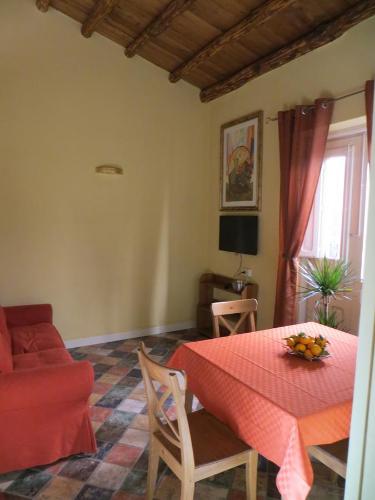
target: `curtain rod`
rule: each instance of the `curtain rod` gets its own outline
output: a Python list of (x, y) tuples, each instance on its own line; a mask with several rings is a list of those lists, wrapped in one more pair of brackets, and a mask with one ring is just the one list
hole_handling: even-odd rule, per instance
[[(365, 90), (366, 89), (362, 89), (337, 97), (332, 98), (328, 98), (325, 100), (330, 101), (339, 101), (364, 92)], [(268, 124), (270, 122), (277, 121), (278, 119), (277, 115), (276, 117), (266, 117), (266, 124)]]

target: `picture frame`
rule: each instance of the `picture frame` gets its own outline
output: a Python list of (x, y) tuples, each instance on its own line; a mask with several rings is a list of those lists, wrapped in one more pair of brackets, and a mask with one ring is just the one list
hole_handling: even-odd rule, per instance
[(220, 164), (220, 211), (247, 210), (259, 211), (261, 206), (261, 190), (263, 115), (263, 111), (258, 111), (221, 125), (221, 146)]

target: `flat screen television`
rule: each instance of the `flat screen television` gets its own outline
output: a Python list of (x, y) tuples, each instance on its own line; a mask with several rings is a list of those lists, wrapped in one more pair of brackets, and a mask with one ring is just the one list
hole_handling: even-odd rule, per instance
[(220, 217), (219, 245), (219, 249), (225, 251), (246, 254), (256, 255), (258, 248), (258, 216), (250, 216), (226, 215)]

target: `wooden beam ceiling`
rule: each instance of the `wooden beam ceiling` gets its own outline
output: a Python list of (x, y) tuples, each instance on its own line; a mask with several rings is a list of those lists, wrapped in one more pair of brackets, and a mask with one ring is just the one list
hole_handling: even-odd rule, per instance
[(239, 88), (251, 80), (265, 73), (281, 66), (293, 60), (298, 57), (318, 48), (336, 39), (342, 35), (352, 27), (370, 17), (375, 15), (375, 0), (361, 0), (347, 10), (336, 18), (320, 25), (308, 34), (301, 37), (290, 44), (285, 46), (247, 66), (230, 77), (208, 87), (204, 89), (200, 92), (200, 97), (202, 102), (208, 102)]
[(169, 27), (173, 20), (187, 10), (193, 4), (195, 0), (172, 0), (162, 12), (161, 14), (154, 18), (138, 36), (126, 47), (125, 51), (126, 57), (133, 57), (142, 45), (143, 45), (150, 39), (159, 35)]
[(94, 9), (82, 25), (81, 32), (84, 37), (89, 38), (97, 28), (100, 23), (110, 14), (112, 10), (119, 0), (97, 0)]
[(227, 31), (217, 37), (196, 53), (193, 57), (182, 64), (172, 72), (170, 74), (168, 79), (172, 82), (176, 82), (184, 76), (194, 70), (203, 63), (227, 45), (238, 40), (253, 29), (258, 27), (266, 22), (273, 16), (292, 4), (297, 0), (267, 0), (265, 3), (261, 4), (250, 12), (249, 15)]
[[(170, 82), (176, 82), (182, 78), (201, 89), (200, 96), (202, 102), (207, 102), (239, 88), (249, 81), (332, 41), (363, 20), (375, 15), (375, 0), (332, 0), (328, 2), (313, 0), (257, 0), (255, 9), (245, 11), (248, 0), (225, 1), (199, 0), (194, 7), (192, 14), (184, 14), (194, 4), (195, 0), (101, 0), (34, 0), (38, 9), (46, 13), (51, 6), (81, 23), (82, 36), (89, 37), (96, 31), (124, 47), (126, 56), (132, 57), (139, 51), (146, 59), (168, 71)], [(164, 35), (163, 34), (178, 16), (182, 16), (180, 21)], [(153, 17), (151, 13), (156, 11), (160, 13)], [(139, 26), (145, 26), (140, 33)]]
[(50, 0), (36, 0), (36, 5), (39, 10), (43, 12), (47, 12), (50, 4)]

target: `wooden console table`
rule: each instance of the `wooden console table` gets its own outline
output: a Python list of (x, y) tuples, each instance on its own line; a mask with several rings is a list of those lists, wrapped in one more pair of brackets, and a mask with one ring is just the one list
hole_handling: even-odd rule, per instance
[(226, 293), (233, 294), (233, 300), (241, 299), (256, 298), (258, 297), (258, 285), (253, 283), (245, 285), (241, 292), (237, 292), (233, 290), (232, 285), (234, 279), (229, 277), (211, 273), (206, 273), (201, 276), (199, 283), (199, 301), (197, 307), (197, 328), (199, 332), (208, 337), (212, 337), (212, 323), (211, 304), (216, 301), (214, 297), (214, 290), (224, 290)]

